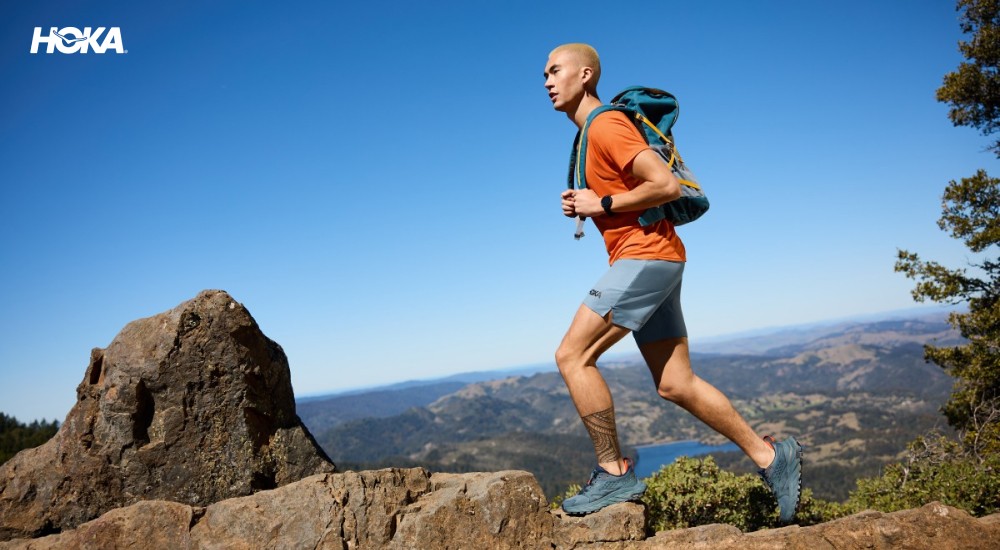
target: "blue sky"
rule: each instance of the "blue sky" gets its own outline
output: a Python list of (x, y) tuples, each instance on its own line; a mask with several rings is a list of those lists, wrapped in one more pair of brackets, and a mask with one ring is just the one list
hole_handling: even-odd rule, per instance
[[(952, 1), (878, 2), (634, 2), (627, 11), (606, 2), (6, 2), (0, 10), (0, 210), (0, 335), (0, 410), (24, 420), (66, 416), (93, 347), (105, 347), (127, 322), (172, 308), (206, 288), (223, 288), (248, 307), (261, 326), (288, 353), (295, 392), (302, 395), (388, 382), (548, 361), (585, 292), (606, 268), (606, 252), (593, 225), (580, 243), (558, 208), (573, 127), (547, 100), (542, 74), (548, 51), (560, 43), (585, 40), (599, 49), (604, 68), (600, 91), (605, 100), (632, 83), (667, 88), (679, 98), (682, 113), (675, 130), (680, 150), (709, 193), (713, 209), (701, 220), (680, 230), (689, 252), (683, 300), (692, 341), (728, 333), (911, 307), (910, 282), (892, 270), (897, 247), (955, 266), (967, 260), (963, 248), (935, 227), (946, 182), (998, 166), (975, 130), (953, 127), (933, 92), (960, 61), (957, 15)], [(125, 54), (29, 54), (35, 27), (120, 27)]]

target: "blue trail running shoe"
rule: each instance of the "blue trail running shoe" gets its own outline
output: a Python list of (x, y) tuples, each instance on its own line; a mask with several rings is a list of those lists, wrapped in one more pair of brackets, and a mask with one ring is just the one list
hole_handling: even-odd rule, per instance
[(771, 465), (764, 469), (759, 470), (759, 474), (773, 493), (778, 503), (779, 509), (779, 518), (782, 523), (789, 523), (793, 519), (800, 500), (801, 480), (802, 447), (793, 437), (789, 437), (780, 442), (775, 442), (771, 436), (765, 436), (764, 440), (775, 450), (775, 457)]
[(563, 501), (562, 508), (568, 515), (584, 515), (597, 511), (613, 504), (637, 499), (646, 491), (646, 484), (636, 478), (632, 462), (629, 458), (625, 458), (626, 470), (622, 475), (618, 476), (611, 474), (599, 466), (594, 469), (587, 484), (578, 494)]

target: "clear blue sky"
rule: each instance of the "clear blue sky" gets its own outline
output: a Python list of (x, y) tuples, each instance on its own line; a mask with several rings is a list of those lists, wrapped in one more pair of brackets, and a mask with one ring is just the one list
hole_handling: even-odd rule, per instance
[[(429, 2), (6, 2), (0, 16), (0, 262), (0, 410), (24, 420), (66, 416), (93, 347), (105, 347), (127, 322), (172, 308), (206, 288), (223, 288), (248, 307), (267, 335), (285, 347), (298, 396), (385, 382), (548, 361), (584, 293), (606, 267), (606, 253), (593, 225), (580, 243), (558, 207), (574, 127), (548, 103), (541, 76), (548, 51), (562, 42), (592, 43), (603, 57), (602, 97), (634, 83), (662, 87), (676, 93), (683, 109), (675, 132), (682, 152), (709, 192), (713, 208), (704, 219), (680, 230), (689, 252), (683, 298), (692, 341), (739, 331), (911, 307), (910, 282), (892, 271), (898, 246), (955, 265), (965, 260), (964, 250), (935, 227), (946, 182), (998, 165), (975, 130), (953, 127), (933, 92), (961, 60), (954, 1), (851, 1), (839, 2), (635, 2), (630, 9), (589, 1)], [(33, 27), (119, 26), (127, 54), (29, 54)]]

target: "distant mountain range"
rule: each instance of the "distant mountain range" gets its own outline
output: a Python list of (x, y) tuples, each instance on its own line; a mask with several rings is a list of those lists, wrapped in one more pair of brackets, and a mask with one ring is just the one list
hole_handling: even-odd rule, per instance
[[(925, 343), (940, 338), (943, 346), (957, 341), (959, 336), (947, 323), (947, 316), (960, 308), (953, 306), (936, 306), (860, 316), (845, 319), (785, 327), (768, 328), (731, 335), (700, 340), (692, 343), (692, 348), (697, 352), (732, 354), (786, 354), (798, 347), (839, 335), (857, 334), (865, 332), (882, 333), (881, 327), (899, 326), (902, 330), (888, 336), (897, 342), (910, 341)], [(919, 323), (911, 328), (907, 328), (909, 323)], [(871, 327), (877, 327), (872, 332)]]
[[(938, 366), (924, 362), (922, 345), (930, 341), (944, 346), (961, 341), (946, 323), (943, 311), (909, 317), (791, 328), (764, 335), (714, 343), (692, 358), (697, 373), (721, 389), (759, 432), (795, 436), (808, 446), (807, 460), (818, 495), (841, 500), (859, 475), (872, 475), (884, 464), (894, 459), (917, 434), (944, 423), (937, 410), (950, 392), (952, 381)], [(550, 498), (570, 483), (583, 481), (593, 462), (591, 446), (555, 365), (540, 365), (512, 371), (464, 374), (437, 380), (415, 381), (364, 391), (299, 400), (297, 413), (340, 468), (423, 465), (433, 470), (454, 472), (516, 468), (533, 471)], [(614, 396), (620, 436), (625, 446), (693, 439), (717, 443), (722, 439), (683, 410), (658, 398), (647, 370), (638, 357), (620, 357), (600, 364)]]

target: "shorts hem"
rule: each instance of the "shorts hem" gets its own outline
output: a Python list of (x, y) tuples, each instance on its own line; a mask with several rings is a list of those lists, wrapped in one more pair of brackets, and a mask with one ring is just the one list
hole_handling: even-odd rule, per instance
[(597, 310), (591, 303), (583, 302), (585, 306), (596, 314), (603, 318), (610, 312), (611, 314), (611, 324), (624, 328), (633, 332), (641, 330), (642, 326), (639, 326), (638, 323), (626, 321), (622, 322), (616, 321), (615, 308), (613, 307), (602, 308), (603, 312)]

